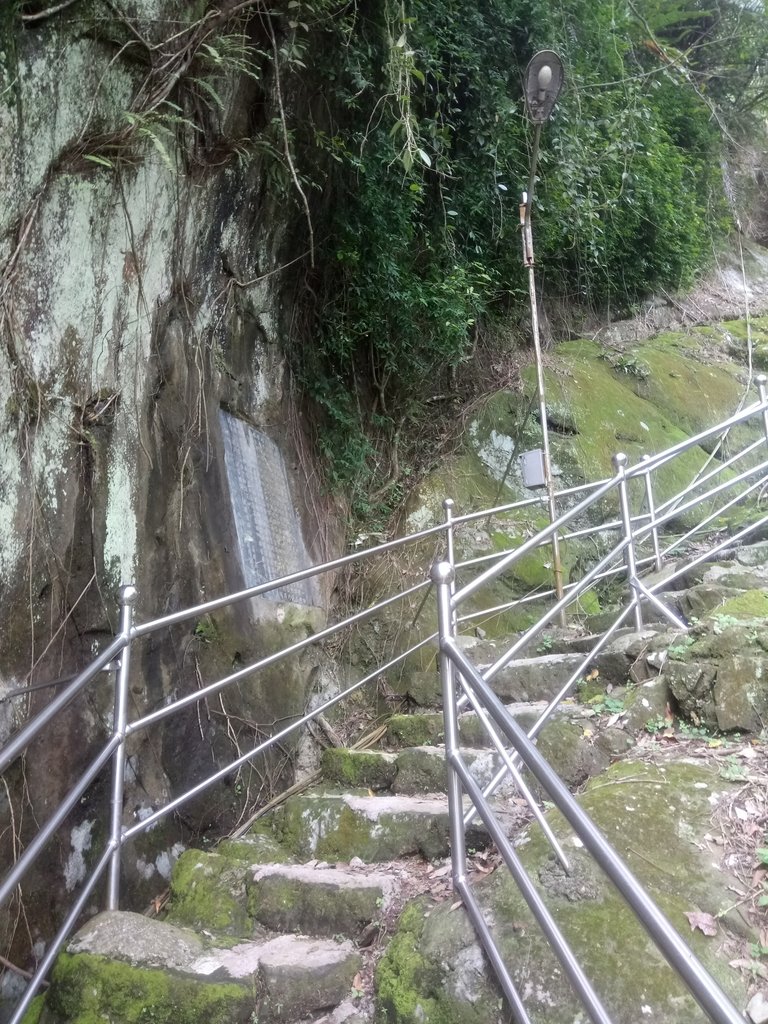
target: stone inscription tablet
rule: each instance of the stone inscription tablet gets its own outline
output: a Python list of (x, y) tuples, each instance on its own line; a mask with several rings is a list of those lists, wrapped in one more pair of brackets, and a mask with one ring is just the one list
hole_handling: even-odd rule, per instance
[[(240, 558), (246, 587), (252, 587), (303, 569), (310, 565), (297, 513), (291, 499), (287, 475), (281, 452), (270, 438), (238, 418), (220, 409), (220, 420), (224, 446), (225, 463), (238, 541)], [(264, 598), (306, 605), (320, 605), (319, 590), (316, 580), (310, 579), (265, 593)]]

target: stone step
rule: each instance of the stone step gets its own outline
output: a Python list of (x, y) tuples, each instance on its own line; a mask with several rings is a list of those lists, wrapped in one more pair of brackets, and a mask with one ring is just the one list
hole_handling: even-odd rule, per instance
[[(586, 654), (596, 645), (597, 635), (570, 638), (567, 651), (517, 658), (496, 673), (490, 681), (490, 686), (499, 698), (506, 702), (519, 702), (549, 700), (557, 695), (582, 665)], [(620, 629), (606, 648), (598, 653), (589, 667), (589, 671), (598, 670), (602, 685), (623, 686), (628, 682), (631, 663), (625, 655), (625, 648), (637, 634), (633, 628)], [(439, 679), (437, 671), (427, 672), (414, 672), (409, 676), (406, 693), (420, 707), (440, 707), (442, 703)], [(509, 645), (497, 642), (472, 642), (472, 638), (461, 638), (461, 646), (469, 659), (481, 672), (494, 664)], [(656, 627), (651, 627), (644, 635), (652, 633)]]
[[(354, 788), (387, 789), (396, 794), (409, 795), (446, 792), (445, 748), (441, 745), (409, 747), (395, 753), (380, 751), (364, 752), (368, 755), (362, 759), (357, 756), (363, 752), (341, 748), (330, 748), (324, 751), (321, 766), (324, 777), (330, 784), (350, 783)], [(494, 750), (463, 748), (462, 755), (476, 781), (484, 787), (501, 763), (501, 758)], [(380, 773), (374, 770), (376, 760), (382, 761), (383, 769)], [(497, 795), (512, 795), (508, 787)], [(383, 777), (388, 780), (386, 785), (379, 785)]]
[(303, 865), (266, 865), (256, 868), (247, 882), (248, 908), (250, 916), (262, 925), (274, 931), (328, 937), (342, 935), (357, 941), (365, 928), (382, 915), (391, 897), (394, 881), (391, 875), (383, 873), (354, 871), (314, 861)]
[(248, 912), (246, 885), (256, 865), (284, 863), (292, 859), (290, 855), (268, 832), (255, 832), (236, 840), (225, 840), (214, 850), (190, 849), (182, 853), (174, 866), (171, 882), (171, 897), (166, 919), (179, 927), (211, 931), (223, 936), (249, 938), (253, 936), (255, 922)]
[[(617, 756), (625, 751), (631, 743), (631, 737), (614, 727), (601, 728), (594, 705), (577, 703), (570, 698), (562, 702), (538, 736), (537, 743), (541, 751), (566, 780), (570, 774), (566, 767), (569, 753), (579, 737), (611, 757)], [(443, 715), (438, 712), (423, 712), (413, 714), (392, 716), (388, 723), (387, 744), (404, 752), (414, 748), (431, 747), (441, 749), (444, 738)], [(473, 710), (459, 715), (458, 722), (460, 743), (467, 748), (486, 749), (491, 746), (483, 725)], [(506, 710), (525, 731), (529, 730), (548, 706), (545, 701), (507, 703)], [(354, 772), (355, 762), (331, 751), (325, 751), (324, 758), (332, 774), (338, 761), (344, 762), (347, 773)], [(400, 752), (387, 753), (387, 774), (393, 776), (393, 785), (396, 789)]]
[(154, 919), (127, 912), (105, 912), (90, 920), (69, 944), (67, 953), (59, 958), (52, 976), (46, 1002), (55, 1019), (71, 1019), (71, 1006), (77, 1006), (80, 1018), (138, 1020), (144, 1008), (151, 1007), (153, 1020), (174, 1020), (183, 1006), (185, 1019), (226, 1020), (235, 1024), (256, 1020), (270, 1024), (284, 1024), (340, 1005), (350, 993), (354, 979), (361, 966), (361, 957), (351, 942), (284, 935), (230, 945), (217, 943), (215, 936), (209, 937)]
[[(446, 799), (442, 797), (392, 795), (370, 796), (365, 793), (311, 791), (306, 794), (292, 796), (273, 812), (271, 819), (276, 836), (300, 861), (315, 858), (334, 863), (349, 862), (354, 856), (366, 863), (384, 862), (417, 854), (428, 860), (445, 857), (448, 852), (449, 823)], [(468, 832), (467, 845), (483, 848), (491, 841), (483, 828), (474, 826)], [(520, 814), (513, 809), (500, 808), (500, 813), (512, 832)]]
[[(438, 742), (404, 748), (394, 753), (369, 751), (363, 759), (358, 756), (362, 752), (332, 747), (323, 753), (322, 768), (325, 779), (334, 786), (343, 783), (371, 789), (388, 789), (395, 793), (406, 794), (446, 792), (445, 746)], [(613, 758), (625, 752), (633, 742), (631, 736), (619, 727), (599, 728), (592, 708), (570, 705), (543, 727), (536, 745), (566, 784), (574, 788), (605, 768)], [(478, 784), (483, 788), (494, 777), (504, 761), (488, 740), (483, 746), (462, 748), (462, 754)], [(509, 706), (508, 710), (524, 729), (529, 729), (547, 705), (542, 703), (537, 705), (519, 704)], [(499, 797), (519, 796), (517, 789), (512, 780), (497, 791)], [(485, 739), (475, 715), (471, 713), (473, 743)], [(459, 721), (466, 726), (469, 715)]]

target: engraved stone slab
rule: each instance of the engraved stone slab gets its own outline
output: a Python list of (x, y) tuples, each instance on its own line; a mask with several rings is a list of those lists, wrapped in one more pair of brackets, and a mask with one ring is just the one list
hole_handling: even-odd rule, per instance
[[(286, 470), (280, 450), (271, 439), (239, 418), (220, 410), (220, 420), (224, 446), (225, 464), (237, 534), (240, 558), (246, 587), (252, 587), (298, 571), (310, 565), (298, 516), (291, 498)], [(285, 601), (303, 605), (321, 605), (319, 590), (316, 579), (309, 579), (263, 594), (265, 598), (275, 601)]]

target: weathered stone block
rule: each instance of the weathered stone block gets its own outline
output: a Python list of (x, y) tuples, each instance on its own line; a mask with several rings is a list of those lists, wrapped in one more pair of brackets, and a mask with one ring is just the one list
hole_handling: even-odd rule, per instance
[(272, 930), (330, 937), (340, 935), (355, 939), (364, 927), (378, 917), (391, 887), (391, 878), (385, 875), (347, 871), (334, 868), (305, 865), (267, 866), (259, 868), (247, 882), (248, 908), (253, 918)]
[(697, 724), (704, 724), (711, 727), (717, 727), (717, 715), (712, 691), (716, 670), (714, 665), (708, 662), (691, 661), (687, 662), (670, 660), (665, 663), (663, 675), (683, 714), (690, 718)]
[(222, 935), (249, 936), (252, 931), (252, 924), (247, 915), (245, 904), (245, 885), (249, 861), (229, 858), (217, 853), (195, 850), (190, 850), (181, 855), (175, 866), (171, 882), (171, 903), (167, 919), (177, 925), (198, 929), (204, 928)]
[(748, 656), (730, 656), (720, 660), (717, 666), (717, 674), (713, 691), (718, 726), (722, 731), (739, 730), (759, 733), (768, 714), (768, 659)]
[(389, 788), (394, 781), (397, 771), (395, 754), (379, 751), (360, 751), (343, 748), (328, 748), (322, 753), (321, 768), (324, 778), (334, 785), (352, 789), (367, 788), (374, 790), (384, 790)]

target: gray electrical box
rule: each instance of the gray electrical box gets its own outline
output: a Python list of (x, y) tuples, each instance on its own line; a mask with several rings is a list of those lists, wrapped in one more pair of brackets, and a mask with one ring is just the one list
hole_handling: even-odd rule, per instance
[(540, 448), (520, 454), (519, 459), (520, 469), (523, 485), (529, 488), (545, 487), (546, 483), (546, 479), (544, 467), (543, 452)]

